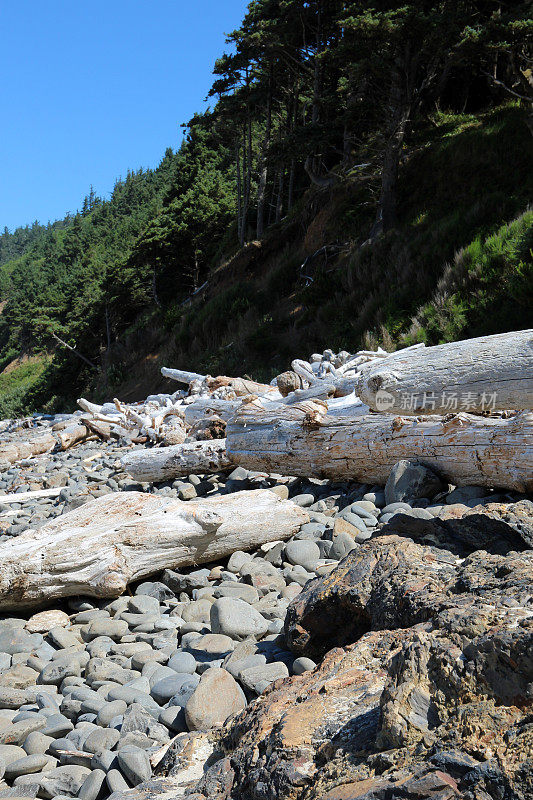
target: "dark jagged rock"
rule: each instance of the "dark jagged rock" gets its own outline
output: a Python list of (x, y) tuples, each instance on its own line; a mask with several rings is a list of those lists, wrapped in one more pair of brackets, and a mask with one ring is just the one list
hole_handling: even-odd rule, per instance
[[(397, 537), (380, 537), (349, 554), (329, 576), (311, 582), (291, 604), (286, 631), (295, 652), (318, 653), (332, 647), (316, 669), (276, 683), (224, 728), (221, 738), (227, 756), (209, 769), (189, 795), (196, 800), (342, 800), (528, 800), (533, 794), (533, 716), (531, 712), (533, 669), (532, 552), (497, 555), (477, 551), (465, 559)], [(344, 649), (333, 646), (350, 641)]]
[(444, 509), (440, 516), (431, 520), (416, 518), (399, 512), (380, 530), (383, 535), (397, 534), (407, 536), (420, 543), (445, 548), (462, 556), (477, 550), (485, 550), (490, 553), (504, 555), (511, 551), (523, 551), (533, 546), (533, 503), (527, 499), (511, 504), (491, 503), (484, 506), (478, 506), (463, 513), (452, 507)]
[(530, 595), (533, 575), (533, 552), (512, 553), (505, 557), (478, 551), (463, 559), (443, 550), (423, 546), (397, 536), (384, 536), (369, 541), (358, 550), (350, 552), (334, 571), (325, 577), (309, 582), (289, 607), (285, 623), (285, 633), (291, 649), (297, 654), (320, 655), (333, 646), (343, 646), (358, 639), (367, 630), (405, 628), (431, 619), (433, 626), (480, 635), (496, 625), (510, 626), (528, 618), (527, 599)]

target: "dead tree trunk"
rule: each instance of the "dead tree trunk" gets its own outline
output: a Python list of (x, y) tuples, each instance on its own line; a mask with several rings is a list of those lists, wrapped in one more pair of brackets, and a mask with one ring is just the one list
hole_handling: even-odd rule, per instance
[(73, 595), (86, 595), (101, 598), (117, 597), (125, 591), (127, 584), (169, 568), (188, 566), (218, 560), (238, 550), (250, 550), (270, 541), (290, 539), (310, 517), (303, 509), (267, 490), (254, 490), (221, 497), (184, 502), (171, 498), (134, 492), (108, 495), (89, 502), (36, 530), (29, 531), (3, 545), (0, 554), (0, 607), (2, 611), (26, 608)]

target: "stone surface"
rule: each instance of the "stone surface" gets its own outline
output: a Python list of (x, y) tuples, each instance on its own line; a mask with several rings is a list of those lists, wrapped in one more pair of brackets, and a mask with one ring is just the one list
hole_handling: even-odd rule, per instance
[(210, 620), (212, 632), (226, 635), (235, 640), (241, 641), (250, 636), (260, 638), (268, 632), (268, 622), (257, 610), (248, 603), (238, 598), (221, 597), (211, 606), (210, 615)]
[(471, 509), (465, 506), (445, 506), (438, 518), (424, 519), (414, 519), (400, 512), (381, 530), (383, 534), (399, 533), (425, 544), (431, 544), (448, 549), (459, 555), (463, 556), (476, 550), (485, 550), (491, 554), (504, 555), (513, 550), (520, 551), (533, 547), (533, 503), (528, 500), (522, 500), (516, 503), (491, 503)]
[(286, 629), (295, 651), (328, 653), (315, 669), (274, 684), (223, 729), (223, 742), (229, 765), (229, 785), (221, 785), (222, 759), (210, 768), (196, 787), (195, 800), (237, 798), (253, 800), (442, 800), (528, 800), (531, 794), (531, 757), (533, 746), (530, 720), (533, 629), (529, 608), (533, 592), (533, 551), (500, 556), (477, 551), (463, 559), (441, 549), (426, 547), (396, 536), (378, 537), (350, 554), (329, 576), (311, 582), (291, 604)]
[(415, 461), (402, 460), (395, 464), (391, 471), (385, 487), (385, 498), (387, 504), (398, 502), (411, 502), (423, 497), (431, 498), (439, 492), (447, 489), (447, 485), (430, 469), (419, 462)]
[(233, 677), (225, 670), (221, 668), (211, 668), (203, 674), (196, 689), (188, 701), (185, 710), (185, 716), (189, 730), (204, 730), (224, 724), (229, 716), (242, 710), (246, 705), (246, 700), (243, 692)]

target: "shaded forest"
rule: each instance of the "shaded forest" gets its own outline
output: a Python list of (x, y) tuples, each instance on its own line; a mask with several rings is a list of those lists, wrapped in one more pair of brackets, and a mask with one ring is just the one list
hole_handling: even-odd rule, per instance
[(78, 212), (46, 227), (37, 224), (0, 235), (0, 417), (33, 410), (69, 408), (82, 390), (100, 399), (118, 393), (129, 399), (165, 385), (159, 375), (160, 364), (269, 378), (294, 358), (327, 347), (353, 349), (360, 345), (394, 347), (419, 341), (430, 343), (531, 326), (532, 290), (533, 63), (531, 2), (339, 2), (335, 0), (253, 0), (239, 29), (228, 35), (228, 51), (215, 61), (210, 110), (188, 121), (180, 149), (167, 149), (157, 169), (132, 172), (116, 183), (110, 199), (101, 199), (91, 189)]

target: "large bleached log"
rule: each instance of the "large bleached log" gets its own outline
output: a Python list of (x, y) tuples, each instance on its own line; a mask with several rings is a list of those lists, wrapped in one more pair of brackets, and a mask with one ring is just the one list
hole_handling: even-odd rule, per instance
[(57, 439), (62, 449), (66, 450), (73, 446), (86, 440), (91, 434), (91, 432), (85, 424), (74, 424), (65, 428), (64, 430), (57, 432)]
[(13, 463), (19, 460), (42, 454), (50, 451), (56, 446), (57, 442), (55, 438), (49, 432), (25, 441), (0, 444), (0, 461), (5, 460)]
[(238, 550), (250, 550), (270, 541), (289, 539), (309, 518), (308, 513), (290, 501), (282, 500), (270, 490), (255, 490), (214, 498), (183, 502), (172, 498), (134, 492), (113, 493), (89, 502), (41, 527), (24, 533), (3, 545), (0, 551), (0, 610), (15, 610), (74, 595), (84, 595), (102, 598), (119, 597), (129, 583), (154, 574), (165, 568), (177, 568), (221, 559)]
[(510, 418), (486, 418), (463, 413), (447, 417), (397, 417), (385, 414), (372, 414), (361, 416), (324, 414), (324, 404), (308, 402), (304, 404), (271, 411), (262, 409), (259, 402), (245, 405), (228, 424), (226, 434), (228, 456), (236, 464), (249, 469), (267, 472), (384, 484), (393, 465), (401, 459), (418, 459), (455, 485), (477, 485), (528, 491), (533, 490), (533, 414), (525, 411)]
[(533, 330), (524, 330), (439, 345), (414, 351), (410, 350), (397, 352), (364, 368), (357, 383), (356, 391), (363, 401), (375, 410), (413, 414), (444, 414), (456, 411), (475, 412), (512, 409), (516, 410), (533, 409)]
[(121, 459), (124, 470), (140, 481), (152, 481), (159, 482), (193, 474), (199, 474), (217, 472), (232, 468), (232, 463), (226, 454), (226, 443), (225, 439), (186, 443), (160, 448), (138, 450), (128, 454)]
[(241, 405), (242, 401), (238, 400), (224, 400), (207, 397), (197, 397), (193, 403), (183, 405), (182, 408), (184, 413), (185, 423), (190, 426), (202, 419), (215, 414), (223, 419), (227, 421)]

